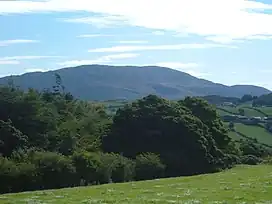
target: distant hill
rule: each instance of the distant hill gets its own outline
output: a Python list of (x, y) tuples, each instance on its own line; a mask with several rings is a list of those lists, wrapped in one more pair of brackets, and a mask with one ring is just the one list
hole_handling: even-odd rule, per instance
[[(248, 85), (230, 86), (214, 83), (210, 81), (194, 77), (186, 73), (167, 68), (154, 66), (137, 67), (135, 66), (121, 66), (91, 65), (85, 65), (76, 67), (66, 68), (54, 71), (29, 73), (18, 76), (13, 76), (14, 84), (24, 89), (33, 88), (40, 90), (47, 88), (51, 88), (55, 83), (55, 73), (60, 74), (64, 85), (67, 91), (71, 92), (74, 96), (82, 99), (93, 100), (125, 99), (130, 100), (145, 96), (149, 94), (154, 94), (171, 99), (178, 99), (187, 96), (196, 96), (217, 95), (227, 97), (241, 97), (245, 94), (250, 94), (256, 96), (271, 93), (270, 91), (264, 88)], [(0, 84), (7, 84), (10, 77), (5, 77), (0, 79)]]

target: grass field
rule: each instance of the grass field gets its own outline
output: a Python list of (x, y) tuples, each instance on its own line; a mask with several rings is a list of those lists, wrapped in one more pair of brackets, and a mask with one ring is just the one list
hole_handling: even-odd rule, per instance
[(235, 129), (236, 131), (241, 133), (249, 137), (254, 139), (255, 137), (258, 141), (258, 142), (269, 145), (272, 145), (272, 134), (270, 133), (264, 128), (257, 126), (246, 125), (238, 123), (235, 123)]
[(240, 108), (244, 109), (245, 113), (245, 116), (250, 117), (259, 117), (272, 116), (272, 107), (258, 107), (254, 108), (246, 105), (239, 105), (241, 106), (234, 107), (220, 106), (217, 110), (219, 114), (219, 115), (224, 116), (222, 115), (239, 114), (239, 110)]
[(186, 204), (199, 203), (212, 203), (217, 204), (222, 203), (250, 203), (267, 204), (272, 202), (272, 166), (263, 165), (257, 166), (239, 166), (231, 170), (219, 173), (189, 177), (167, 179), (119, 184), (112, 184), (90, 187), (85, 187), (66, 189), (42, 191), (13, 194), (0, 195), (0, 204), (7, 204), (40, 203), (47, 204), (73, 204), (77, 203), (88, 204), (152, 204), (182, 203)]

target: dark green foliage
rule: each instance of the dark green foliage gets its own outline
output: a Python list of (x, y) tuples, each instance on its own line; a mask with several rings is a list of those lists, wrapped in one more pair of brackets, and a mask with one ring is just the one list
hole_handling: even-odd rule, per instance
[(253, 96), (249, 94), (245, 94), (241, 99), (240, 102), (243, 103), (248, 102), (253, 100)]
[(147, 153), (139, 155), (136, 158), (136, 180), (147, 180), (160, 178), (164, 177), (165, 171), (165, 165), (163, 165), (161, 161), (159, 156), (155, 154), (151, 153)]
[(12, 126), (12, 123), (9, 119), (8, 122), (3, 122), (5, 121), (0, 120), (0, 155), (6, 157), (11, 155), (13, 151), (17, 151), (20, 147), (22, 149), (26, 148), (28, 138), (24, 135), (18, 130)]
[(257, 144), (258, 143), (248, 140), (243, 140), (240, 145), (240, 149), (243, 155), (252, 155), (258, 157), (264, 157), (268, 156), (272, 154), (272, 150)]
[[(223, 124), (214, 107), (202, 99), (189, 97), (183, 100), (175, 102), (151, 95), (127, 105), (123, 108), (119, 109), (114, 117), (107, 115), (104, 105), (77, 100), (69, 93), (66, 93), (61, 76), (56, 74), (56, 84), (53, 92), (46, 90), (41, 92), (30, 89), (26, 92), (20, 91), (11, 82), (9, 87), (0, 87), (0, 155), (0, 193), (17, 192), (44, 189), (48, 189), (117, 182), (160, 178), (170, 176), (191, 175), (218, 171), (222, 169), (229, 168), (241, 161), (245, 163), (254, 163), (251, 155), (258, 157), (271, 155), (270, 150), (242, 141), (239, 150), (228, 136), (227, 131)], [(244, 158), (238, 158), (241, 154)]]
[(29, 155), (29, 161), (36, 166), (38, 174), (41, 180), (39, 181), (41, 189), (59, 188), (72, 186), (75, 181), (75, 169), (73, 165), (72, 160), (60, 154), (51, 152), (33, 152), (35, 153)]
[(216, 95), (210, 95), (201, 97), (203, 99), (207, 101), (211, 104), (218, 105), (220, 105), (226, 102), (229, 102), (234, 104), (238, 104), (240, 100), (240, 98), (234, 97), (227, 97)]
[(252, 105), (256, 107), (257, 106), (272, 106), (272, 94), (270, 93), (268, 94), (266, 94), (261, 96), (256, 99), (253, 100), (253, 104)]
[[(123, 152), (126, 157), (134, 158), (140, 153), (144, 153), (151, 152), (159, 155), (166, 166), (166, 176), (189, 175), (212, 171), (216, 167), (221, 165), (221, 158), (225, 157), (222, 152), (217, 147), (208, 127), (197, 117), (192, 114), (191, 110), (179, 103), (171, 102), (155, 96), (151, 95), (126, 106), (117, 112), (113, 122), (111, 134), (103, 139), (103, 146), (106, 151), (119, 153)], [(219, 138), (224, 141), (226, 134)]]
[(0, 189), (0, 193), (4, 193), (15, 192), (25, 191), (37, 189), (39, 188), (37, 180), (38, 178), (37, 170), (35, 166), (35, 165), (27, 163), (17, 163), (7, 159), (7, 158), (0, 157), (0, 184), (1, 182)]
[(238, 109), (239, 115), (244, 116), (245, 114), (245, 110), (242, 108), (240, 108)]
[(242, 164), (252, 165), (256, 165), (262, 162), (262, 158), (261, 160), (260, 158), (253, 155), (244, 155), (246, 156), (242, 156), (240, 160)]
[(107, 154), (100, 154), (102, 159), (102, 164), (99, 169), (100, 173), (100, 175), (102, 175), (100, 182), (104, 183), (113, 182), (118, 182), (131, 181), (134, 179), (135, 175), (135, 162), (132, 160), (122, 156), (118, 154), (109, 154), (105, 153)]
[(206, 101), (198, 98), (186, 97), (185, 100), (179, 101), (179, 103), (185, 106), (191, 111), (193, 115), (199, 118), (207, 127), (212, 136), (216, 143), (218, 148), (222, 149), (226, 148), (231, 140), (228, 135), (227, 130), (223, 124), (221, 119), (217, 113), (215, 108)]
[(98, 171), (102, 164), (101, 158), (100, 154), (96, 153), (84, 152), (78, 152), (80, 153), (75, 153), (72, 157), (73, 162), (79, 177), (79, 181), (83, 182), (84, 185), (86, 185), (98, 182), (99, 181), (98, 177), (100, 176)]
[(229, 122), (229, 129), (232, 131), (234, 131), (235, 126), (233, 122)]

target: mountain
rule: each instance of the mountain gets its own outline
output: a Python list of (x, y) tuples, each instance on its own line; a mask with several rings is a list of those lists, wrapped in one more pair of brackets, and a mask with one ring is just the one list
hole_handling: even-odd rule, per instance
[[(18, 76), (13, 76), (12, 78), (15, 85), (23, 89), (34, 88), (40, 90), (47, 88), (51, 88), (55, 83), (55, 73), (59, 74), (67, 91), (71, 92), (74, 96), (82, 99), (93, 100), (127, 99), (134, 99), (145, 96), (149, 94), (154, 94), (171, 99), (178, 99), (187, 96), (194, 96), (217, 95), (228, 97), (240, 97), (245, 94), (249, 94), (258, 96), (272, 92), (264, 88), (255, 86), (247, 85), (227, 86), (222, 84), (214, 83), (210, 81), (194, 77), (186, 73), (163, 67), (151, 66), (140, 67), (132, 66), (118, 66), (96, 65), (84, 65), (70, 68), (65, 68), (58, 70), (46, 72), (40, 72), (28, 73)], [(10, 78), (11, 77), (5, 77), (0, 79), (0, 84), (7, 84)]]

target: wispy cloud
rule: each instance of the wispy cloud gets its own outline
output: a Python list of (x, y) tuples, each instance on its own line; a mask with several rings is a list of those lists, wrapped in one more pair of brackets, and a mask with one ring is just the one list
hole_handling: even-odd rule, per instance
[(125, 41), (119, 41), (120, 44), (143, 44), (148, 43), (148, 41), (138, 40), (127, 40)]
[(165, 32), (161, 31), (155, 31), (151, 33), (154, 35), (165, 35)]
[(232, 48), (236, 48), (235, 46), (218, 44), (204, 44), (198, 43), (200, 44), (194, 43), (196, 44), (180, 44), (160, 45), (150, 45), (130, 46), (115, 46), (111, 47), (103, 48), (90, 49), (89, 52), (95, 52), (99, 53), (104, 52), (130, 52), (137, 51), (156, 50), (173, 50), (192, 49), (197, 49), (216, 48), (225, 47)]
[(173, 62), (159, 62), (154, 64), (157, 66), (170, 68), (175, 70), (184, 72), (196, 77), (204, 77), (210, 75), (210, 73), (204, 72), (199, 70), (199, 67), (201, 67), (201, 65), (197, 63), (191, 63)]
[(127, 20), (123, 17), (121, 16), (107, 15), (109, 16), (104, 15), (106, 16), (91, 17), (79, 18), (63, 19), (64, 22), (77, 23), (81, 23), (90, 24), (99, 28), (115, 27), (118, 26), (125, 25), (127, 24)]
[(0, 60), (0, 65), (15, 65), (20, 64), (20, 62), (15, 60)]
[[(13, 40), (4, 40), (0, 41), (0, 46), (7, 46), (15, 44), (22, 44), (35, 43), (40, 42), (36, 40), (20, 39), (15, 39)], [(1, 0), (0, 2), (0, 7), (1, 5)]]
[(37, 59), (52, 58), (60, 58), (63, 56), (42, 56), (31, 55), (27, 56), (12, 56), (4, 57), (0, 57), (0, 61), (3, 60), (33, 60)]
[[(264, 36), (268, 37), (272, 36), (272, 26), (271, 28), (272, 16), (270, 11), (272, 8), (272, 4), (246, 0), (208, 0), (204, 1), (196, 0), (148, 0), (150, 1), (142, 0), (133, 1), (123, 0), (116, 0), (112, 1), (106, 0), (60, 0), (32, 1), (0, 1), (0, 14), (42, 12), (76, 12), (81, 11), (98, 14), (94, 17), (90, 17), (73, 19), (65, 19), (69, 22), (80, 23), (87, 23), (102, 27), (126, 25), (147, 28), (162, 31), (171, 31), (198, 35), (205, 37), (224, 37), (234, 40), (253, 40), (252, 36)], [(263, 12), (268, 10), (270, 12)]]
[(197, 63), (189, 63), (173, 62), (160, 62), (155, 64), (158, 66), (165, 67), (176, 69), (192, 68), (195, 68), (201, 66)]
[(79, 38), (90, 38), (105, 37), (111, 37), (115, 35), (105, 34), (85, 34), (77, 36)]
[(7, 57), (0, 57), (0, 65), (13, 65), (20, 64), (21, 62), (21, 60), (33, 60), (49, 58), (61, 58), (61, 56), (9, 56)]
[(32, 72), (44, 72), (49, 71), (47, 69), (35, 68), (28, 68), (30, 69), (26, 69), (25, 68), (24, 73), (27, 72), (27, 73)]
[(109, 55), (103, 56), (93, 60), (72, 60), (59, 63), (57, 63), (61, 66), (69, 67), (70, 66), (88, 65), (89, 64), (102, 64), (109, 63), (115, 60), (126, 59), (131, 58), (135, 58), (139, 56), (139, 54), (133, 53), (121, 53), (123, 54), (119, 54)]

